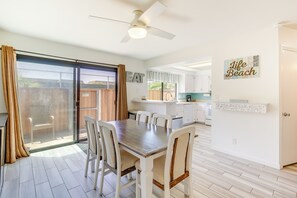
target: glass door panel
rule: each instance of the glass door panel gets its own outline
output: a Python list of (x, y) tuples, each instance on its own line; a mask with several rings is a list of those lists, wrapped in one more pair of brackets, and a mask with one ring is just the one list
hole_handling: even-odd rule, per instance
[(25, 144), (30, 150), (41, 149), (75, 141), (74, 139), (76, 131), (75, 122), (75, 109), (74, 105), (75, 89), (75, 67), (64, 66), (61, 60), (61, 67), (56, 61), (54, 65), (44, 60), (34, 61), (18, 59), (17, 65), (19, 105), (21, 117), (21, 124), (23, 131)]
[(79, 130), (79, 139), (87, 139), (85, 128), (84, 116), (90, 116), (98, 120), (108, 121), (115, 120), (115, 103), (116, 91), (115, 87), (116, 83), (116, 71), (104, 71), (99, 69), (80, 68), (80, 89), (79, 93), (80, 97)]

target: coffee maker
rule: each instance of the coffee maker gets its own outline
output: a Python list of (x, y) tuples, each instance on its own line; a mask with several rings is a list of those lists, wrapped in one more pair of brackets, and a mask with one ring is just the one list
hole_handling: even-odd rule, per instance
[(186, 95), (186, 100), (187, 102), (191, 102), (191, 95)]

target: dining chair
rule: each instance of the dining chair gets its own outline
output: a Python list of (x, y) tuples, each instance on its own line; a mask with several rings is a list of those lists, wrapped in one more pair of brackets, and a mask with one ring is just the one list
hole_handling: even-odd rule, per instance
[(152, 112), (151, 114), (151, 112), (143, 111), (138, 111), (136, 117), (136, 121), (140, 122), (151, 123)]
[[(168, 144), (166, 155), (160, 157), (154, 160), (153, 167), (153, 183), (162, 190), (164, 191), (164, 198), (170, 198), (170, 189), (179, 183), (183, 181), (184, 185), (184, 192), (188, 197), (193, 197), (192, 188), (192, 173), (191, 175), (192, 167), (192, 157), (193, 143), (195, 132), (195, 127), (190, 126), (178, 129), (170, 134)], [(140, 167), (140, 163), (138, 160), (135, 165), (137, 171), (136, 182), (136, 198), (140, 197)]]
[(153, 114), (151, 121), (151, 124), (167, 128), (170, 128), (168, 129), (172, 128), (172, 117), (169, 115)]
[[(130, 186), (136, 183), (136, 180), (131, 180), (127, 183), (121, 186), (121, 177), (126, 175), (130, 173), (135, 170), (135, 164), (138, 158), (127, 152), (119, 148), (116, 131), (115, 127), (112, 124), (101, 121), (97, 121), (99, 128), (101, 138), (103, 154), (102, 160), (103, 162), (101, 172), (101, 183), (100, 190), (99, 194), (102, 195), (103, 184), (103, 180), (104, 176), (112, 172), (117, 175), (116, 188), (115, 197), (118, 198), (121, 190)], [(105, 172), (106, 167), (109, 169)]]
[[(100, 170), (99, 167), (100, 160), (102, 159), (102, 154), (101, 149), (102, 151), (100, 140), (100, 136), (99, 134), (97, 125), (96, 120), (91, 117), (87, 116), (85, 116), (85, 123), (87, 135), (88, 144), (86, 161), (85, 168), (85, 177), (87, 177), (89, 163), (91, 160), (91, 169), (93, 173), (95, 168), (95, 173), (94, 190), (96, 189), (98, 177), (98, 174)], [(95, 160), (96, 162), (96, 169), (95, 166)]]

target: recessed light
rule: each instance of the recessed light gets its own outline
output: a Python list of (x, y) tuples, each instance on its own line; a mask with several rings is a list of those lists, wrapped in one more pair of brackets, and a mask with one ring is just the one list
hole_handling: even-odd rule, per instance
[(208, 61), (204, 61), (206, 62), (201, 62), (191, 65), (190, 65), (187, 67), (194, 68), (200, 67), (211, 66), (212, 64), (212, 63)]

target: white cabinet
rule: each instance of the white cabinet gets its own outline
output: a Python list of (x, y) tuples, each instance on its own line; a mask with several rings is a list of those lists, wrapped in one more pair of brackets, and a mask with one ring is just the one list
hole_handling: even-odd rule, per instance
[(176, 105), (177, 115), (182, 116), (183, 118), (183, 124), (189, 124), (194, 122), (205, 123), (207, 113), (208, 105), (209, 104), (200, 102), (198, 103), (194, 103), (184, 104), (186, 103)]
[(185, 75), (185, 92), (190, 93), (195, 92), (195, 76), (191, 75)]
[(179, 86), (178, 91), (184, 93), (191, 93), (195, 92), (195, 76), (193, 75), (185, 74), (181, 76), (183, 77), (182, 78), (179, 83), (178, 88)]
[(206, 117), (206, 105), (204, 104), (198, 104), (198, 108), (197, 113), (198, 111), (197, 115), (198, 114), (197, 122), (205, 123)]
[(202, 74), (204, 75), (194, 75), (184, 74), (182, 77), (182, 78), (179, 83), (179, 92), (186, 93), (208, 93), (210, 90), (210, 75)]
[(194, 106), (196, 105), (183, 105), (183, 124), (189, 124), (195, 122), (194, 117)]
[(197, 75), (195, 79), (195, 92), (200, 93), (208, 93), (210, 90), (210, 76), (206, 75)]

